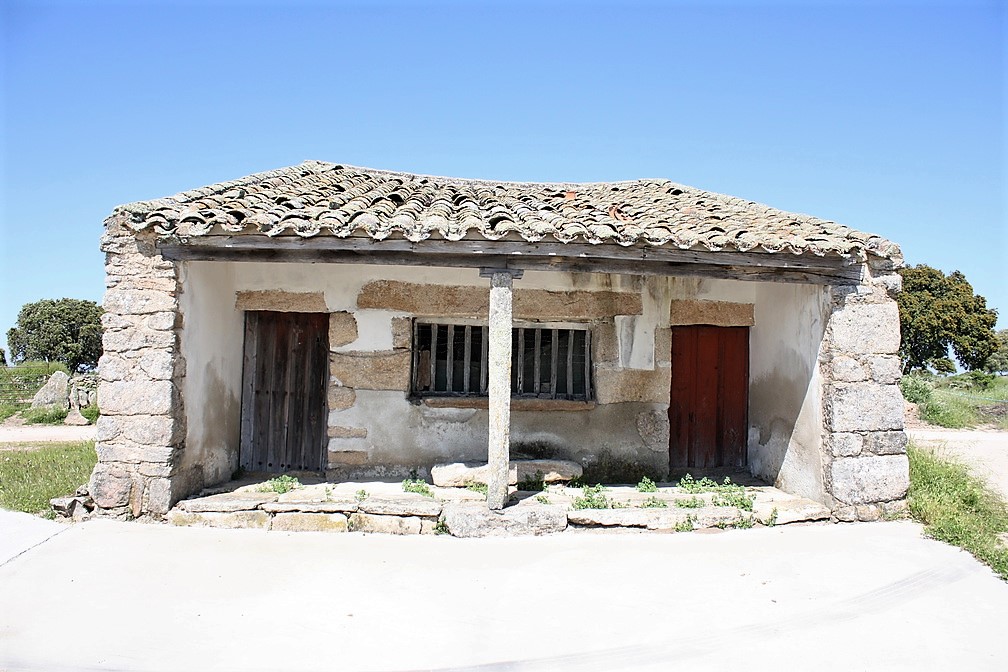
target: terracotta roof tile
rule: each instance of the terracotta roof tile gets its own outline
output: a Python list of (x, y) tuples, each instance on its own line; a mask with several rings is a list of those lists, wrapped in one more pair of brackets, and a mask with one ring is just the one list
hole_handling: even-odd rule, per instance
[(667, 245), (687, 249), (783, 252), (863, 256), (866, 252), (900, 261), (900, 247), (883, 238), (807, 215), (789, 213), (743, 199), (712, 193), (657, 178), (613, 183), (512, 183), (425, 176), (310, 161), (301, 164), (184, 192), (171, 197), (120, 206), (115, 212), (128, 215), (135, 231), (152, 227), (161, 236), (193, 237), (218, 232), (256, 232), (270, 236), (292, 233), (306, 238), (321, 235), (342, 237), (366, 235), (379, 241), (396, 235), (417, 243), (431, 237), (456, 240), (477, 235), (492, 241), (515, 236), (530, 242), (550, 239), (565, 242)]

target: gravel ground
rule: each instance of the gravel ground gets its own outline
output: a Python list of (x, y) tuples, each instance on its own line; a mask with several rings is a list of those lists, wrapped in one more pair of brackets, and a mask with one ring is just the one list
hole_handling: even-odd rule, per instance
[(6, 424), (0, 427), (0, 450), (21, 449), (47, 443), (60, 442), (72, 442), (94, 440), (96, 436), (96, 429), (95, 425), (81, 426), (51, 425), (18, 425)]

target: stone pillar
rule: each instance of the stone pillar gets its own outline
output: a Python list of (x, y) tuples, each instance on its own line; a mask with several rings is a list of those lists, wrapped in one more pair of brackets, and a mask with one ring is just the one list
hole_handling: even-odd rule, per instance
[(106, 254), (106, 287), (103, 321), (103, 354), (99, 362), (98, 399), (101, 411), (97, 426), (97, 461), (89, 483), (90, 492), (100, 510), (110, 514), (162, 517), (174, 502), (201, 484), (189, 482), (178, 470), (185, 439), (185, 422), (180, 391), (185, 369), (180, 350), (179, 279), (177, 264), (163, 259), (155, 249), (153, 231), (133, 231), (128, 213), (116, 213), (108, 219), (100, 247)]
[(489, 426), (488, 449), (488, 489), (487, 500), (489, 508), (495, 510), (503, 509), (508, 497), (508, 477), (509, 455), (512, 340), (512, 289), (513, 279), (521, 276), (520, 272), (495, 269), (483, 269), (480, 276), (490, 277), (488, 365)]
[(892, 264), (876, 259), (865, 266), (866, 272), (861, 285), (855, 288), (834, 288), (832, 312), (823, 345), (820, 364), (823, 382), (825, 486), (832, 499), (833, 515), (840, 520), (873, 520), (902, 511), (909, 482), (903, 419), (904, 401), (898, 386), (902, 368), (897, 353), (900, 342), (899, 313), (893, 297), (899, 289), (899, 278)]

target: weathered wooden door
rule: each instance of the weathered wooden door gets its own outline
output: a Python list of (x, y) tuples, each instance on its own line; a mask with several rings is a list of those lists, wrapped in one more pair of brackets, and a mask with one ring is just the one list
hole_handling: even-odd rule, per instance
[(745, 327), (682, 326), (672, 328), (672, 377), (669, 412), (670, 428), (670, 469), (737, 467), (745, 466), (747, 456), (749, 329)]
[(252, 311), (246, 313), (244, 351), (240, 465), (247, 471), (279, 473), (290, 471), (319, 471), (324, 469), (326, 426), (326, 386), (328, 374), (328, 315), (323, 313), (291, 313)]

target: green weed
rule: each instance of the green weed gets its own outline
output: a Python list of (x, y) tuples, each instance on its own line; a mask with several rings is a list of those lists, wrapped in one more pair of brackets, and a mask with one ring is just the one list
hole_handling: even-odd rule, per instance
[(433, 497), (434, 495), (429, 486), (423, 479), (417, 478), (412, 478), (406, 479), (402, 482), (402, 488), (404, 492), (419, 494), (428, 497)]
[(68, 409), (42, 406), (35, 408), (26, 408), (20, 413), (27, 424), (45, 424), (49, 425), (58, 424), (62, 424), (68, 413)]
[(695, 528), (695, 520), (692, 515), (687, 515), (685, 519), (675, 524), (673, 528), (674, 532), (692, 532)]
[(362, 502), (368, 498), (369, 494), (366, 489), (360, 488), (362, 489), (357, 490), (355, 494), (355, 498), (357, 502)]
[(488, 491), (488, 484), (475, 482), (471, 482), (466, 484), (466, 489), (481, 494), (486, 498)]
[(657, 485), (651, 479), (644, 475), (638, 483), (636, 487), (639, 492), (646, 493), (652, 493), (657, 492)]
[(542, 472), (537, 470), (533, 476), (526, 476), (517, 483), (517, 490), (522, 491), (531, 491), (536, 492), (546, 490), (547, 486)]
[(644, 500), (641, 505), (641, 508), (667, 508), (667, 503), (666, 501), (655, 496), (651, 496)]
[(688, 499), (675, 499), (675, 505), (680, 508), (702, 508), (705, 504), (704, 499), (694, 496)]
[(301, 488), (302, 486), (298, 479), (287, 474), (282, 475), (272, 478), (259, 485), (257, 490), (261, 492), (273, 492), (279, 494), (284, 494), (293, 490)]
[(550, 504), (549, 497), (544, 494), (540, 494), (535, 497), (536, 501), (541, 504)]
[(584, 486), (582, 489), (582, 495), (574, 499), (572, 503), (572, 508), (577, 510), (586, 509), (606, 509), (613, 508), (612, 503), (604, 493), (605, 489), (602, 485), (597, 484), (594, 486)]

